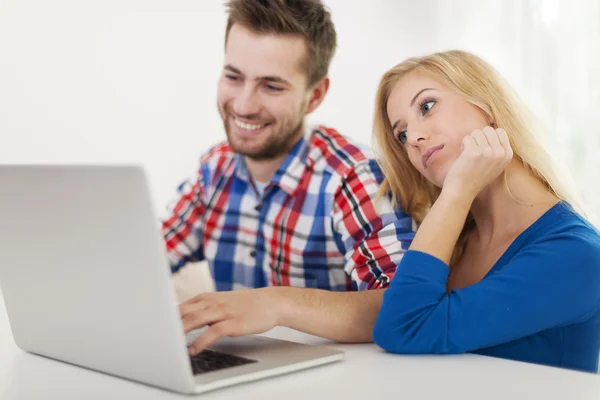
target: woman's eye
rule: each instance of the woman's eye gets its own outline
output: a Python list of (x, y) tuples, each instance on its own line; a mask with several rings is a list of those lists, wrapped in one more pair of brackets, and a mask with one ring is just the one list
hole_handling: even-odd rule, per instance
[(404, 145), (406, 143), (408, 136), (406, 131), (400, 131), (397, 136), (397, 140), (402, 144)]
[(422, 104), (421, 107), (422, 113), (425, 114), (430, 111), (433, 106), (435, 103), (435, 101), (431, 100), (432, 101), (427, 101)]

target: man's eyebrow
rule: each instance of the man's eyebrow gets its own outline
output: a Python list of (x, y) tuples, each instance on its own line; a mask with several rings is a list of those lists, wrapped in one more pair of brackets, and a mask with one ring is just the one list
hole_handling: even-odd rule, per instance
[[(270, 76), (265, 76), (256, 78), (255, 80), (259, 81), (260, 80), (272, 83), (276, 83), (281, 84), (288, 86), (291, 86), (291, 83), (285, 79), (279, 76), (275, 75), (268, 75)], [(229, 71), (238, 75), (244, 75), (239, 69), (230, 64), (226, 64), (224, 68), (225, 70)]]
[(240, 75), (243, 75), (241, 71), (233, 66), (229, 64), (225, 66), (224, 69)]
[(278, 76), (264, 76), (266, 77), (257, 78), (269, 82), (274, 83), (278, 83), (282, 84), (289, 85), (289, 82), (286, 80)]

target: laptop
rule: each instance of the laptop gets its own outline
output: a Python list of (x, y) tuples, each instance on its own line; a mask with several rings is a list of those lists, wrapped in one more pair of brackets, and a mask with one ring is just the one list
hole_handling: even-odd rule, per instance
[(224, 338), (196, 357), (190, 358), (180, 318), (158, 219), (154, 214), (147, 179), (143, 169), (137, 166), (27, 165), (0, 165), (0, 283), (15, 343), (25, 351), (127, 379), (181, 393), (200, 393), (231, 385), (278, 375), (343, 359), (343, 352), (324, 347), (301, 344), (259, 336)]

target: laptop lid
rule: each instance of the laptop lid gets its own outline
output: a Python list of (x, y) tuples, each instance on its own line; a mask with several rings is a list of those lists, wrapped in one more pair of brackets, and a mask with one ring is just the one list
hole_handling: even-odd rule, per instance
[(181, 392), (191, 392), (194, 385), (183, 331), (176, 308), (176, 300), (157, 220), (154, 216), (147, 181), (142, 168), (133, 166), (16, 166), (0, 166), (0, 284), (16, 344), (24, 350), (111, 374)]

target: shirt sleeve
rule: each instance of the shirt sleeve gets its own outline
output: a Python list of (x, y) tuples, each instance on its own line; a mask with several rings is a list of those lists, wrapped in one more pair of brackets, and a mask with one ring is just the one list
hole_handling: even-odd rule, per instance
[(399, 262), (414, 236), (412, 228), (412, 219), (402, 211), (392, 207), (391, 202), (387, 197), (376, 199), (383, 176), (376, 162), (372, 160), (358, 165), (346, 175), (334, 197), (333, 214), (333, 231), (339, 249), (345, 256), (345, 271), (349, 275), (356, 290), (384, 288), (388, 286)]
[(178, 271), (188, 262), (195, 262), (204, 260), (203, 245), (203, 227), (202, 223), (206, 208), (204, 201), (204, 186), (202, 168), (193, 178), (184, 182), (178, 187), (176, 197), (167, 208), (167, 214), (162, 223), (162, 232), (166, 245), (167, 256), (173, 273)]
[(600, 306), (600, 252), (598, 244), (578, 237), (576, 233), (564, 233), (528, 245), (516, 253), (508, 263), (476, 284), (447, 293), (446, 286), (450, 268), (443, 262), (429, 254), (409, 250), (404, 257), (389, 288), (384, 295), (384, 300), (373, 331), (374, 341), (385, 350), (396, 353), (461, 353), (497, 345), (528, 336), (550, 328), (572, 324), (589, 318)]

